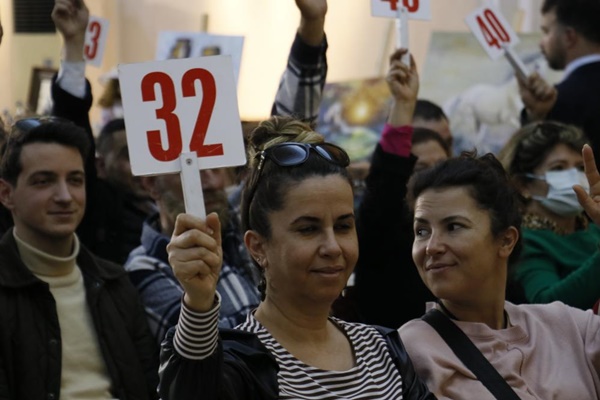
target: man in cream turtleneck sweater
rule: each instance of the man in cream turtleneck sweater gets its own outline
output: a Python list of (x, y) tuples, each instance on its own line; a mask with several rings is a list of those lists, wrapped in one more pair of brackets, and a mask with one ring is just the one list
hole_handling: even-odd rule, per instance
[(87, 136), (81, 128), (63, 120), (26, 119), (15, 123), (0, 165), (0, 201), (12, 213), (14, 228), (8, 231), (0, 241), (0, 398), (19, 399), (151, 399), (156, 397), (157, 373), (158, 366), (156, 345), (147, 326), (145, 315), (136, 293), (123, 268), (96, 257), (80, 244), (74, 231), (82, 220), (86, 202), (84, 161), (90, 148)]

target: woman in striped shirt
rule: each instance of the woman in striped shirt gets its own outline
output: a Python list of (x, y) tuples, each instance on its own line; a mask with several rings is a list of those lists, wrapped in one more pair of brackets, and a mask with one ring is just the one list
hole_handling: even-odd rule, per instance
[(263, 301), (236, 330), (217, 330), (219, 299), (215, 290), (221, 264), (220, 229), (217, 215), (211, 214), (205, 220), (184, 214), (178, 217), (173, 237), (168, 249), (170, 262), (185, 291), (179, 325), (167, 335), (162, 351), (160, 395), (165, 399), (435, 399), (417, 376), (396, 331), (343, 321), (329, 316), (331, 305), (345, 286), (358, 258), (358, 248), (353, 206), (353, 191), (346, 169), (350, 159), (343, 149), (323, 141), (323, 137), (301, 122), (286, 118), (274, 117), (261, 123), (251, 136), (251, 172), (244, 193), (242, 207), (242, 223), (246, 231), (245, 243), (263, 276)]

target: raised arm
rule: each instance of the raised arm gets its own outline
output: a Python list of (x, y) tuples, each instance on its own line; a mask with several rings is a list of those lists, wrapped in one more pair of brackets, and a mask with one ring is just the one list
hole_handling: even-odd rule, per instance
[[(89, 12), (83, 0), (56, 0), (54, 8), (51, 16), (59, 33), (63, 39), (62, 59), (59, 73), (52, 87), (53, 107), (53, 114), (71, 120), (85, 129), (93, 140), (89, 117), (89, 113), (92, 103), (91, 89), (85, 78), (85, 64), (83, 56), (83, 49), (86, 29), (89, 18)], [(95, 169), (94, 162), (94, 154), (92, 154), (91, 160), (88, 166)]]
[[(411, 148), (412, 130), (411, 123), (419, 87), (418, 74), (413, 60), (410, 69), (399, 60), (407, 50), (397, 50), (390, 58), (390, 67), (386, 79), (393, 97), (393, 102), (387, 124), (373, 155), (363, 199), (359, 207), (357, 228), (359, 237), (360, 255), (356, 269), (356, 295), (359, 308), (365, 322), (395, 328), (410, 319), (420, 317), (425, 309), (425, 301), (429, 299), (430, 295), (422, 282), (412, 261), (411, 246), (413, 238), (412, 231), (412, 223), (405, 203), (406, 185), (412, 173), (416, 160), (410, 153)], [(404, 305), (391, 313), (381, 304), (397, 304)]]
[(83, 50), (85, 35), (85, 31), (88, 23), (89, 15), (88, 8), (82, 0), (55, 0), (55, 5), (51, 15), (57, 29), (63, 38), (64, 42), (64, 51), (63, 60), (70, 62), (79, 62), (84, 61), (83, 54)]
[(286, 69), (281, 79), (272, 109), (272, 115), (291, 116), (312, 122), (317, 119), (318, 113), (327, 72), (327, 65), (326, 56), (327, 44), (324, 31), (325, 16), (327, 12), (327, 0), (295, 0), (301, 14), (301, 21), (289, 55)]
[(83, 59), (83, 49), (85, 37), (85, 32), (89, 17), (89, 12), (83, 0), (56, 0), (51, 16), (59, 33), (63, 39), (62, 59), (58, 75), (54, 77), (52, 85), (53, 115), (70, 120), (85, 129), (92, 146), (90, 153), (85, 161), (87, 202), (85, 216), (77, 231), (80, 240), (93, 251), (97, 248), (96, 223), (92, 214), (97, 207), (96, 192), (97, 174), (95, 162), (95, 143), (88, 114), (92, 104), (91, 88), (85, 77), (85, 63)]

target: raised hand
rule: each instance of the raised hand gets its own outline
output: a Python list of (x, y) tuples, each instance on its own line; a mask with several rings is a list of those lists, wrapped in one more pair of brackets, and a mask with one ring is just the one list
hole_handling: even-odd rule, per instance
[(315, 19), (324, 18), (328, 8), (327, 5), (327, 0), (295, 0), (297, 6), (300, 11), (303, 18), (308, 19)]
[(582, 152), (584, 163), (585, 173), (589, 186), (589, 194), (581, 185), (575, 185), (573, 188), (576, 193), (578, 199), (585, 211), (595, 224), (600, 225), (600, 174), (597, 168), (593, 152), (590, 146), (586, 144), (583, 148)]
[(176, 277), (184, 289), (185, 293), (184, 298), (186, 305), (196, 311), (203, 312), (209, 311), (213, 306), (216, 289), (222, 264), (223, 256), (221, 244), (221, 228), (217, 213), (210, 213), (205, 220), (188, 214), (181, 214), (177, 217), (173, 234), (170, 242), (167, 247), (169, 262)]
[(402, 56), (407, 53), (407, 49), (398, 49), (390, 56), (390, 68), (387, 75), (386, 80), (393, 97), (393, 102), (391, 111), (388, 119), (388, 123), (395, 126), (407, 125), (411, 123), (418, 95), (419, 87), (419, 78), (416, 65), (413, 57), (411, 55), (411, 64), (410, 68), (401, 61)]
[(83, 40), (88, 22), (89, 18), (89, 11), (83, 0), (55, 0), (55, 4), (51, 16), (57, 29), (61, 34), (65, 41), (75, 38), (80, 38)]
[(57, 29), (63, 37), (64, 43), (63, 60), (70, 62), (81, 62), (84, 60), (83, 55), (83, 50), (85, 38), (85, 33), (89, 18), (89, 12), (83, 0), (55, 0), (55, 5), (51, 15)]
[(322, 43), (324, 36), (324, 28), (325, 16), (327, 12), (327, 0), (295, 0), (297, 6), (301, 14), (301, 20), (298, 32), (299, 35), (306, 44), (313, 46), (318, 46)]
[(524, 81), (518, 78), (519, 90), (520, 95), (531, 121), (543, 120), (553, 107), (556, 102), (557, 96), (557, 92), (555, 87), (549, 84), (536, 72), (534, 72)]

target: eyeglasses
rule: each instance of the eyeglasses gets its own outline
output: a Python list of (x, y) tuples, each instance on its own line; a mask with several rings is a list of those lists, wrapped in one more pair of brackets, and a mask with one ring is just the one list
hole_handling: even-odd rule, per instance
[(325, 143), (313, 144), (288, 142), (275, 145), (268, 148), (258, 153), (256, 157), (260, 159), (257, 169), (256, 177), (253, 182), (250, 196), (248, 198), (248, 208), (250, 207), (258, 185), (265, 161), (269, 159), (279, 166), (284, 167), (298, 166), (306, 162), (310, 155), (311, 150), (324, 159), (336, 165), (343, 167), (347, 167), (350, 163), (349, 157), (345, 150), (338, 146), (330, 143)]
[(25, 133), (35, 128), (48, 123), (52, 123), (73, 124), (72, 121), (64, 118), (53, 116), (45, 116), (39, 117), (24, 118), (17, 121), (13, 124), (11, 131), (11, 135), (21, 133)]

